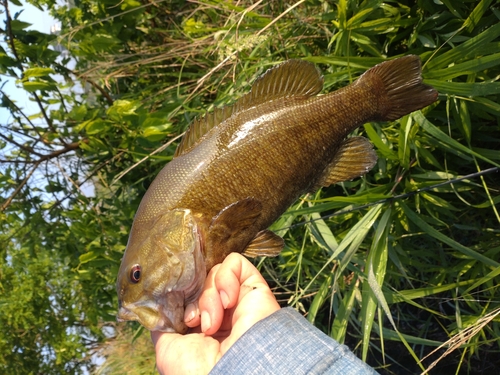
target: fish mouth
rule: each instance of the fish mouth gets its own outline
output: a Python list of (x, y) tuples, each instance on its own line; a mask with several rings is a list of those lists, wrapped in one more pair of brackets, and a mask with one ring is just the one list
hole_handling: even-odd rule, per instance
[(130, 321), (137, 321), (147, 329), (151, 331), (186, 333), (188, 328), (184, 323), (183, 317), (184, 315), (184, 298), (183, 293), (177, 293), (173, 292), (166, 296), (166, 304), (158, 304), (152, 301), (143, 301), (136, 303), (126, 305), (120, 307), (117, 316), (117, 322)]

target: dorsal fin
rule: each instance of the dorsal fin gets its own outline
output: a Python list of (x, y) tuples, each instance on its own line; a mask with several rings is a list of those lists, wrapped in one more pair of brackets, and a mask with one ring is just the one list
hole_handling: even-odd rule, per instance
[(192, 122), (179, 144), (175, 152), (174, 157), (184, 154), (191, 150), (208, 131), (222, 122), (231, 116), (233, 112), (233, 106), (226, 106), (221, 108), (217, 108), (212, 112), (205, 114), (202, 118), (197, 118)]
[(318, 94), (323, 89), (323, 78), (319, 71), (313, 63), (300, 60), (292, 59), (284, 62), (268, 70), (255, 81), (250, 92), (238, 100), (234, 106), (236, 111), (241, 111), (278, 98), (299, 96), (308, 97)]
[(206, 114), (203, 118), (197, 119), (192, 123), (181, 141), (174, 155), (174, 157), (184, 154), (191, 150), (206, 133), (227, 119), (235, 113), (251, 108), (263, 103), (280, 98), (301, 96), (308, 97), (318, 94), (323, 89), (323, 78), (314, 64), (300, 60), (292, 59), (284, 62), (268, 70), (257, 79), (252, 86), (251, 91), (242, 97), (231, 106), (227, 106), (215, 109), (212, 113)]

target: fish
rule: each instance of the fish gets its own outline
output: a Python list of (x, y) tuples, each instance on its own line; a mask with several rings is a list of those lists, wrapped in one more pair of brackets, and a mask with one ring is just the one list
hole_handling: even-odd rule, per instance
[(303, 60), (293, 59), (280, 63), (256, 79), (250, 91), (232, 105), (217, 109), (193, 122), (180, 142), (172, 160), (161, 170), (146, 192), (136, 213), (117, 277), (118, 321), (137, 321), (150, 331), (186, 333), (188, 329), (183, 319), (185, 306), (198, 300), (208, 271), (233, 251), (250, 257), (279, 255), (285, 241), (267, 228), (302, 194), (365, 175), (377, 163), (377, 155), (369, 141), (361, 136), (347, 136), (356, 128), (370, 121), (391, 121), (432, 104), (438, 97), (437, 91), (422, 81), (420, 57), (409, 55), (378, 64), (367, 71), (351, 84), (329, 94), (318, 95), (323, 88), (323, 76), (314, 64)]

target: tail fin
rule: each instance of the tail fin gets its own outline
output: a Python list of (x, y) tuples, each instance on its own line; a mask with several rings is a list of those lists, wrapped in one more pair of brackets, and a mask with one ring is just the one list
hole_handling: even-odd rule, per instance
[(437, 98), (438, 94), (436, 90), (430, 86), (422, 83), (421, 68), (420, 58), (414, 54), (403, 57), (382, 63), (370, 69), (359, 78), (360, 82), (368, 80), (377, 93), (378, 99), (379, 119), (383, 121), (395, 120), (407, 114), (420, 109), (433, 103)]

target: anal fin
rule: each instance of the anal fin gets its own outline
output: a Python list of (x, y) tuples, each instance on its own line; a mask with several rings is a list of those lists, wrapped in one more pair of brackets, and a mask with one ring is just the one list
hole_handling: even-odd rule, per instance
[(273, 257), (279, 255), (284, 246), (284, 240), (279, 236), (273, 232), (269, 230), (263, 230), (258, 232), (256, 236), (247, 247), (242, 254), (250, 257), (265, 256)]
[(352, 137), (344, 141), (334, 158), (318, 181), (314, 189), (315, 190), (321, 187), (327, 187), (335, 183), (350, 180), (364, 175), (376, 164), (377, 156), (370, 143), (365, 137)]

